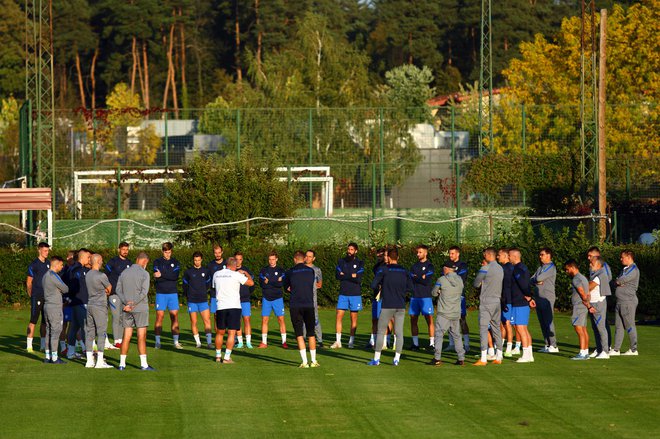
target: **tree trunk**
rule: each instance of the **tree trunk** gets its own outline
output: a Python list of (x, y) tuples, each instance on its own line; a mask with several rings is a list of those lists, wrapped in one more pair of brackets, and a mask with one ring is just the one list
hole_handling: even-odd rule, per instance
[(148, 62), (146, 42), (143, 42), (142, 48), (143, 56), (144, 78), (144, 100), (145, 106), (148, 110), (150, 107), (149, 84), (149, 75)]
[(408, 47), (409, 53), (408, 60), (408, 64), (412, 64), (413, 62), (412, 41), (413, 43), (412, 32), (409, 32), (408, 35)]
[(181, 49), (180, 64), (181, 77), (182, 97), (182, 105), (185, 109), (189, 108), (189, 104), (187, 84), (186, 75), (186, 50), (185, 29), (185, 25), (181, 19), (182, 15), (182, 10), (179, 6), (180, 28), (180, 45)]
[(145, 82), (143, 71), (141, 57), (139, 53), (137, 47), (136, 49), (136, 66), (141, 93), (142, 98), (144, 103), (145, 95), (146, 97)]
[(76, 68), (79, 88), (81, 103), (82, 108), (87, 108), (85, 95), (84, 88), (82, 73), (80, 58), (79, 54), (76, 47), (75, 52)]
[(133, 94), (135, 89), (135, 83), (137, 67), (138, 59), (136, 44), (136, 38), (134, 35), (132, 38), (132, 68), (130, 86), (131, 94)]
[(92, 86), (91, 99), (92, 110), (96, 108), (96, 97), (95, 93), (96, 89), (95, 70), (98, 57), (99, 53), (99, 47), (97, 46), (94, 53), (90, 73), (91, 82)]
[(59, 95), (60, 105), (61, 109), (66, 107), (66, 99), (65, 99), (67, 91), (67, 80), (66, 75), (67, 69), (65, 64), (59, 67), (60, 73), (59, 77), (60, 85)]
[(321, 65), (322, 57), (323, 43), (319, 31), (316, 31), (316, 36), (318, 45), (317, 54), (317, 68), (315, 93), (316, 95), (316, 105), (317, 111), (320, 107), (320, 98), (321, 74)]
[(238, 0), (235, 0), (235, 62), (235, 66), (237, 77), (237, 83), (240, 85), (242, 82), (242, 74), (240, 52), (240, 35), (239, 12), (239, 5)]
[[(262, 62), (262, 47), (263, 31), (261, 26), (259, 9), (260, 7), (260, 0), (255, 0), (254, 5), (256, 19), (257, 35), (257, 45), (256, 58), (257, 72), (257, 76), (265, 80), (266, 77), (263, 71)], [(257, 85), (259, 83), (257, 80)]]

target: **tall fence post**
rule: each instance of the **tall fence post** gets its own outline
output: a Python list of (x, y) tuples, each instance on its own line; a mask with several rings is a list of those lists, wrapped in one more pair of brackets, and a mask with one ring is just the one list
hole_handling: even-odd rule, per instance
[(374, 162), (372, 162), (372, 173), (371, 171), (372, 177), (372, 210), (371, 217), (374, 218), (376, 214), (376, 166)]
[(236, 110), (237, 132), (237, 156), (240, 161), (241, 151), (241, 114), (240, 109)]
[[(521, 128), (522, 152), (524, 157), (526, 150), (526, 110), (524, 102), (521, 106), (521, 114), (522, 124)], [(526, 189), (523, 188), (522, 196), (523, 198), (523, 207), (526, 207)]]
[(169, 147), (168, 126), (168, 113), (166, 110), (164, 113), (164, 126), (165, 158), (165, 169), (169, 168)]
[(618, 244), (618, 219), (617, 212), (615, 209), (613, 212), (613, 218), (612, 235), (611, 233), (612, 238), (612, 242), (614, 245)]
[(92, 112), (92, 129), (93, 127), (92, 136), (92, 145), (93, 165), (93, 169), (96, 170), (97, 160), (97, 151), (96, 130), (97, 125), (96, 116), (96, 112), (94, 109)]
[(457, 244), (460, 243), (461, 235), (461, 219), (460, 221), (461, 214), (460, 191), (460, 163), (458, 160), (456, 163), (456, 186), (455, 184), (456, 190), (456, 219), (455, 223), (456, 227), (456, 240)]
[(384, 174), (384, 130), (383, 109), (384, 108), (380, 107), (379, 112), (379, 127), (380, 135), (379, 133), (380, 141), (380, 191), (380, 203), (381, 209), (385, 209), (385, 197)]
[[(121, 169), (118, 164), (117, 171), (117, 220), (121, 219), (122, 213), (121, 204), (122, 200), (121, 193)], [(117, 247), (121, 241), (121, 221), (117, 221)]]
[[(454, 174), (456, 167), (456, 160), (455, 137), (455, 109), (453, 104), (450, 109), (450, 128), (451, 138), (450, 142), (451, 148), (451, 171), (454, 176), (454, 185), (457, 182), (458, 176)], [(457, 202), (455, 195), (453, 202), (453, 207), (455, 208)]]
[[(308, 142), (309, 154), (308, 161), (311, 168), (313, 161), (313, 121), (312, 119), (313, 115), (311, 107), (308, 113)], [(309, 202), (310, 216), (313, 210), (313, 184), (310, 180), (309, 185)], [(312, 176), (311, 171), (307, 172), (310, 177)]]

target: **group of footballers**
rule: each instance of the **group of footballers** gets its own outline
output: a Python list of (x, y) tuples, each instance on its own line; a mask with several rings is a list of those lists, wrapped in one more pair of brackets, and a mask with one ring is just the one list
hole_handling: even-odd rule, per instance
[[(169, 312), (174, 349), (183, 349), (179, 336), (179, 300), (178, 283), (182, 266), (172, 255), (173, 245), (167, 242), (162, 245), (162, 256), (152, 262), (153, 275), (147, 272), (149, 256), (140, 251), (134, 263), (128, 258), (129, 244), (123, 241), (118, 248), (118, 254), (105, 264), (101, 255), (84, 248), (69, 252), (66, 261), (57, 256), (49, 257), (49, 244), (39, 243), (37, 258), (28, 266), (27, 289), (31, 299), (31, 314), (27, 332), (27, 351), (33, 352), (33, 337), (41, 315), (41, 348), (45, 353), (45, 363), (63, 364), (60, 353), (69, 359), (82, 358), (75, 348), (85, 353), (87, 368), (113, 368), (104, 359), (104, 349), (121, 349), (119, 370), (124, 370), (132, 333), (136, 329), (141, 370), (154, 370), (147, 362), (146, 342), (149, 319), (148, 292), (152, 276), (156, 293), (155, 349), (159, 349), (165, 312)], [(288, 294), (290, 315), (303, 368), (317, 367), (316, 346), (324, 346), (317, 304), (317, 292), (322, 286), (322, 271), (314, 264), (316, 255), (313, 250), (294, 252), (293, 267), (287, 270), (280, 266), (276, 251), (269, 254), (268, 265), (261, 269), (257, 278), (243, 263), (243, 255), (240, 251), (225, 260), (221, 245), (213, 245), (214, 260), (204, 266), (201, 252), (193, 253), (192, 266), (183, 272), (182, 282), (196, 348), (203, 347), (198, 328), (198, 315), (202, 320), (208, 349), (215, 349), (217, 362), (231, 365), (233, 348), (252, 348), (251, 297), (257, 281), (262, 289), (262, 319), (260, 348), (268, 348), (268, 326), (271, 313), (277, 317), (282, 348), (288, 348), (285, 318), (284, 293)], [(416, 247), (417, 262), (408, 269), (399, 264), (398, 248), (394, 247), (377, 249), (377, 262), (373, 268), (372, 326), (367, 348), (375, 350), (370, 366), (380, 366), (381, 351), (389, 346), (390, 334), (395, 351), (393, 365), (399, 365), (404, 342), (403, 329), (408, 294), (413, 351), (420, 350), (418, 321), (421, 314), (428, 324), (433, 365), (442, 365), (443, 335), (448, 332), (449, 344), (443, 351), (455, 350), (458, 358), (455, 364), (463, 366), (469, 346), (465, 292), (469, 267), (460, 257), (460, 247), (449, 248), (448, 257), (438, 274), (430, 260), (427, 245)], [(545, 343), (544, 353), (558, 353), (554, 322), (555, 282), (557, 271), (549, 247), (539, 250), (539, 267), (533, 275), (522, 262), (519, 249), (483, 249), (483, 260), (472, 285), (479, 293), (479, 332), (481, 356), (473, 365), (501, 364), (503, 358), (521, 355), (517, 362), (533, 362), (532, 341), (528, 328), (530, 309), (535, 307)], [(639, 276), (632, 250), (621, 251), (622, 273), (614, 279), (598, 248), (593, 247), (587, 252), (590, 270), (588, 278), (581, 274), (575, 260), (566, 261), (563, 269), (572, 279), (573, 325), (578, 336), (580, 351), (575, 360), (606, 359), (614, 355), (638, 355), (635, 322)], [(349, 349), (354, 347), (359, 313), (362, 309), (362, 283), (365, 262), (358, 258), (358, 244), (349, 243), (344, 257), (337, 262), (335, 276), (339, 283), (339, 295), (336, 310), (336, 339), (329, 348), (342, 349), (342, 321), (347, 310), (350, 315)], [(615, 310), (616, 330), (613, 345), (606, 319), (607, 298), (614, 291), (617, 301)], [(590, 355), (587, 319), (591, 321), (597, 347)], [(619, 352), (626, 332), (630, 337), (630, 349), (624, 353)], [(112, 317), (113, 344), (107, 335), (109, 313)], [(437, 300), (437, 316), (433, 322), (435, 296)], [(309, 345), (310, 362), (307, 358), (306, 337)], [(222, 350), (227, 335), (224, 357)]]

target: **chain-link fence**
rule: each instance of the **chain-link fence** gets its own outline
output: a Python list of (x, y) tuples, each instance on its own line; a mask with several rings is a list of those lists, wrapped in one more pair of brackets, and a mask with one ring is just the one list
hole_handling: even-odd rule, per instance
[[(365, 223), (388, 216), (437, 221), (498, 212), (514, 213), (537, 208), (538, 203), (554, 203), (567, 214), (593, 212), (594, 205), (574, 198), (593, 198), (594, 151), (585, 151), (581, 141), (578, 107), (569, 105), (527, 106), (501, 102), (494, 108), (492, 137), (479, 138), (477, 102), (452, 107), (400, 109), (378, 108), (298, 109), (251, 108), (247, 109), (211, 108), (181, 112), (190, 118), (176, 118), (175, 112), (159, 110), (62, 110), (56, 112), (54, 157), (56, 220), (131, 218), (149, 222), (161, 221), (158, 210), (165, 193), (165, 183), (173, 170), (184, 169), (198, 155), (215, 154), (220, 157), (248, 155), (267, 160), (281, 168), (281, 177), (296, 185), (304, 203), (298, 214), (305, 217), (362, 218)], [(607, 190), (612, 210), (633, 202), (654, 203), (660, 198), (659, 111), (655, 103), (633, 106), (611, 106), (607, 113)], [(480, 140), (486, 149), (499, 157), (519, 158), (479, 174)], [(637, 225), (618, 224), (619, 238), (630, 239), (654, 225), (652, 219)], [(330, 227), (305, 225), (309, 237), (322, 236)], [(439, 226), (437, 232), (457, 237), (455, 223)], [(394, 236), (406, 227), (394, 223), (385, 227)], [(572, 211), (561, 203), (578, 205), (583, 211)], [(565, 190), (565, 194), (550, 202), (552, 196)], [(399, 235), (423, 236), (421, 231)], [(368, 235), (374, 227), (361, 226)], [(631, 221), (622, 213), (618, 221)], [(526, 168), (534, 160), (534, 170)], [(473, 236), (489, 236), (480, 231)], [(491, 191), (479, 189), (490, 185)]]

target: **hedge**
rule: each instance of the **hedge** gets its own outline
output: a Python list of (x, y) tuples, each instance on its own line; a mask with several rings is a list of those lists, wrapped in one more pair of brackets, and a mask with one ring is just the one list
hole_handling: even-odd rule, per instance
[[(523, 254), (523, 260), (532, 272), (538, 267), (538, 248), (548, 245), (555, 251), (554, 260), (558, 267), (556, 308), (563, 310), (570, 309), (569, 279), (562, 271), (563, 262), (570, 257), (578, 259), (583, 273), (588, 271), (585, 253), (590, 244), (580, 233), (553, 234), (543, 232), (532, 241), (527, 240), (524, 231), (519, 233), (508, 234), (509, 245), (521, 242), (533, 242), (533, 245), (518, 245)], [(0, 304), (28, 303), (25, 284), (27, 266), (36, 255), (36, 251), (31, 249), (1, 248), (0, 253)], [(633, 246), (636, 256), (636, 262), (642, 274), (638, 292), (639, 302), (638, 313), (645, 317), (660, 316), (660, 293), (658, 287), (660, 283), (660, 247)], [(345, 249), (325, 246), (313, 248), (317, 254), (316, 264), (322, 269), (324, 276), (323, 288), (319, 292), (318, 300), (320, 306), (333, 306), (336, 302), (339, 284), (334, 275), (336, 260), (344, 254)], [(267, 264), (267, 255), (272, 248), (257, 244), (240, 250), (244, 253), (244, 265), (256, 273)], [(375, 262), (375, 249), (360, 248), (358, 256), (364, 259), (366, 268), (362, 286), (363, 299), (368, 306), (372, 297), (369, 285), (373, 277), (371, 269)], [(481, 260), (481, 248), (465, 246), (461, 256), (469, 265), (468, 284), (472, 282)], [(602, 254), (611, 267), (615, 275), (620, 272), (619, 254), (623, 247), (605, 246), (602, 250)], [(184, 268), (191, 267), (194, 248), (175, 247), (174, 254)], [(400, 263), (409, 268), (416, 260), (416, 253), (413, 244), (400, 247)], [(292, 266), (293, 245), (276, 248), (279, 254), (279, 264), (286, 268)], [(430, 257), (438, 269), (446, 259), (447, 247), (435, 247), (430, 249)], [(477, 291), (467, 287), (468, 306), (473, 307), (478, 305)], [(106, 261), (116, 253), (114, 249), (94, 249), (100, 252)], [(201, 249), (206, 263), (212, 258), (211, 246)], [(255, 304), (261, 299), (261, 289), (257, 286), (252, 297)], [(148, 251), (152, 260), (160, 256), (159, 251)], [(238, 248), (225, 248), (225, 257), (233, 253)], [(65, 251), (55, 248), (51, 254), (65, 255)], [(130, 254), (131, 259), (135, 258), (137, 250), (133, 249)]]

